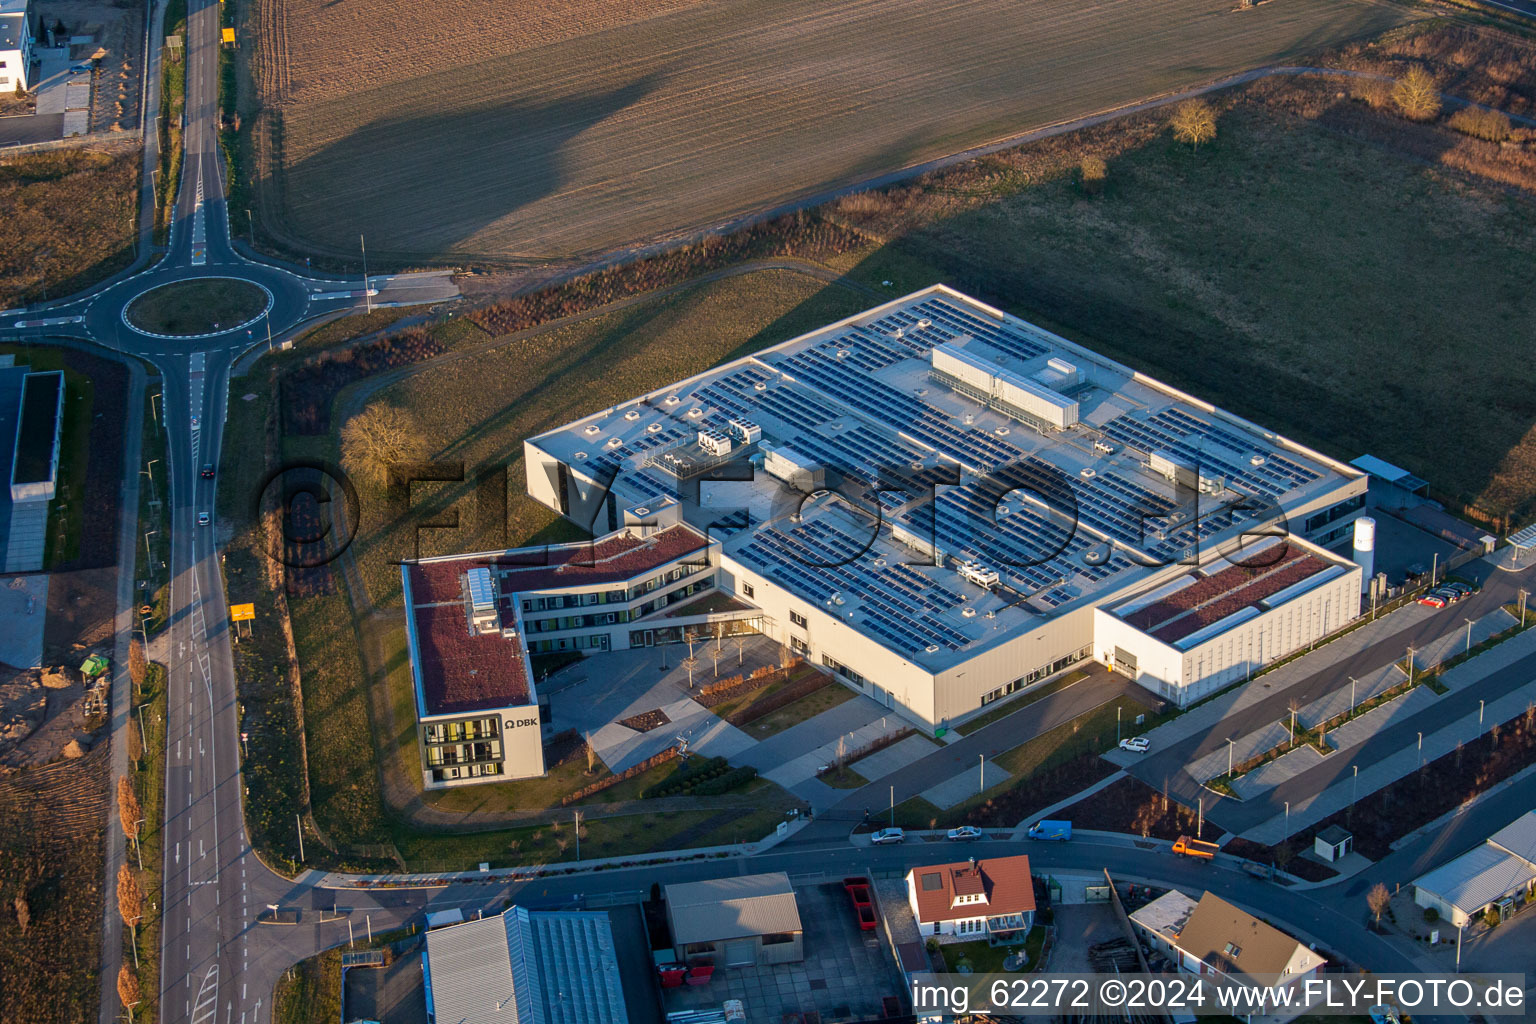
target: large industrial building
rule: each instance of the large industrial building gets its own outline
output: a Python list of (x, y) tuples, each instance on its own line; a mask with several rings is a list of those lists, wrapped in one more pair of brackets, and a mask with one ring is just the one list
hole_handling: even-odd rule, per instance
[[(714, 588), (749, 606), (753, 626), (928, 730), (942, 728), (1088, 658), (1099, 660), (1182, 706), (1332, 632), (1359, 613), (1362, 571), (1326, 549), (1345, 544), (1366, 501), (1367, 475), (944, 286), (935, 286), (524, 441), (529, 494), (596, 535), (596, 548), (685, 532), (693, 538), (691, 570), (668, 585)], [(637, 628), (634, 589), (627, 591), (624, 621), (561, 618), (549, 631), (522, 630), (514, 616), (534, 614), (535, 604), (506, 605), (509, 593), (548, 587), (501, 574), (494, 581), (501, 614), (497, 632), (521, 654), (529, 642), (615, 649), (675, 639), (691, 620), (669, 611), (666, 630)], [(536, 556), (503, 551), (406, 567), (409, 606), (413, 573), (442, 574), (429, 605), (463, 591), (456, 629), (466, 631), (474, 618), (469, 568)]]
[(944, 286), (935, 286), (525, 441), (528, 493), (598, 535), (620, 527), (626, 509), (672, 499), (683, 521), (710, 535), (722, 589), (761, 609), (760, 628), (928, 729), (954, 721), (1084, 659), (1098, 657), (1180, 705), (1305, 645), (1358, 615), (1362, 572), (1324, 549), (1346, 541), (1367, 495), (1367, 475)]

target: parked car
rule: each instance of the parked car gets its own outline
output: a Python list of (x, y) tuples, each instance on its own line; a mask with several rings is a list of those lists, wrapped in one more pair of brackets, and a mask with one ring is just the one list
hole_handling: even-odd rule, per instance
[(1442, 598), (1448, 603), (1455, 603), (1462, 599), (1465, 595), (1459, 591), (1446, 587), (1441, 587), (1431, 591), (1432, 595)]
[(1150, 742), (1144, 735), (1122, 739), (1119, 744), (1120, 749), (1130, 752), (1139, 753), (1144, 753), (1148, 751), (1150, 747)]
[(197, 516), (197, 522), (199, 526), (206, 526), (210, 524), (210, 515), (206, 512), (199, 512)]
[(1417, 603), (1437, 608), (1442, 608), (1446, 607), (1448, 602), (1442, 597), (1435, 594), (1426, 594), (1419, 599)]
[(905, 838), (903, 829), (895, 827), (883, 828), (872, 834), (871, 842), (877, 845), (903, 843)]
[(1475, 592), (1474, 588), (1467, 584), (1455, 581), (1445, 583), (1441, 589), (1454, 591), (1464, 596), (1469, 596)]
[(975, 841), (983, 838), (983, 833), (978, 827), (966, 825), (948, 830), (946, 837), (949, 841)]

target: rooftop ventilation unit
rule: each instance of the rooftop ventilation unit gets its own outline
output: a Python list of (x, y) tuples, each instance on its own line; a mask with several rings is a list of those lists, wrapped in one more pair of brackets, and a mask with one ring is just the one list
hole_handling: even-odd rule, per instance
[(1172, 482), (1193, 488), (1197, 487), (1199, 482), (1197, 468), (1186, 461), (1162, 451), (1154, 451), (1149, 454), (1148, 466), (1151, 470), (1163, 476)]
[(930, 644), (926, 646), (925, 651), (927, 653), (936, 653), (939, 649), (936, 644)]
[(1084, 564), (1090, 566), (1099, 566), (1104, 564), (1109, 560), (1110, 550), (1108, 545), (1102, 544), (1090, 547), (1083, 552), (1081, 557)]
[(931, 320), (923, 317), (916, 322), (915, 327), (919, 329), (925, 329), (932, 326)]
[(623, 418), (628, 421), (635, 421), (639, 419), (641, 414), (638, 410), (632, 409), (625, 412)]
[(687, 416), (691, 418), (698, 418), (702, 416), (703, 411), (699, 406), (688, 409)]
[(730, 432), (733, 436), (744, 444), (750, 444), (760, 440), (762, 433), (761, 427), (756, 423), (740, 418), (734, 418), (729, 421)]
[(976, 561), (967, 561), (960, 563), (956, 570), (961, 577), (979, 586), (990, 588), (997, 585), (1000, 581), (1000, 576), (996, 571)]
[(998, 436), (1007, 436), (1010, 432), (1010, 428), (1003, 426), (994, 427), (994, 434)]
[(624, 442), (619, 438), (615, 437), (609, 439), (605, 444), (606, 447), (611, 449), (615, 448), (622, 447)]
[(962, 617), (969, 618), (974, 618), (977, 614), (975, 607), (965, 607), (961, 612)]
[(669, 395), (665, 400), (665, 404), (670, 406), (679, 404), (680, 400), (679, 396), (674, 394), (675, 395)]
[(1249, 459), (1250, 464), (1255, 467), (1260, 467), (1266, 464), (1267, 460), (1264, 455), (1255, 453)]
[(729, 454), (733, 446), (731, 437), (723, 432), (711, 430), (700, 430), (697, 436), (698, 446), (710, 455), (721, 456)]
[(1083, 467), (1079, 472), (1081, 477), (1084, 479), (1093, 479), (1096, 475), (1096, 471), (1090, 467)]
[(1106, 455), (1113, 454), (1116, 450), (1115, 445), (1101, 438), (1094, 441), (1092, 446), (1094, 451), (1099, 454)]
[(648, 433), (659, 433), (663, 428), (662, 424), (658, 423), (651, 423), (646, 428)]
[(600, 428), (595, 424), (590, 424), (584, 428), (584, 433), (588, 435), (595, 435), (600, 433)]
[(588, 458), (588, 453), (584, 451), (576, 451), (573, 455), (573, 461), (582, 461)]
[(757, 381), (754, 385), (754, 390), (760, 392), (767, 391), (767, 383), (764, 381)]

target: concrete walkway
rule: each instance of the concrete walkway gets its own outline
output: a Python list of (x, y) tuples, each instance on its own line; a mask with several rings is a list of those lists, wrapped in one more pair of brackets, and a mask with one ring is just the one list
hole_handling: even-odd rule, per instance
[(1501, 608), (1473, 620), (1469, 631), (1464, 622), (1461, 628), (1449, 633), (1414, 653), (1414, 663), (1417, 669), (1431, 669), (1445, 661), (1464, 653), (1474, 646), (1515, 625), (1517, 619)]
[(1000, 784), (1012, 777), (1010, 773), (990, 760), (978, 759), (978, 764), (960, 772), (925, 790), (919, 795), (939, 809), (947, 809), (978, 795), (986, 789)]
[[(1443, 722), (1443, 711), (1432, 697), (1417, 715), (1405, 715), (1389, 725), (1402, 727), (1399, 736), (1410, 741), (1389, 754), (1354, 758), (1339, 763), (1335, 781), (1317, 793), (1290, 801), (1289, 811), (1240, 830), (1242, 837), (1270, 845), (1348, 806), (1358, 796), (1367, 795), (1394, 782), (1503, 723), (1522, 715), (1536, 699), (1536, 682), (1527, 682), (1448, 722)], [(1505, 669), (1520, 659), (1536, 655), (1536, 631), (1529, 631), (1453, 670), (1472, 669), (1482, 679)], [(1419, 721), (1427, 719), (1424, 724), (1434, 731), (1424, 730), (1421, 751), (1417, 737)], [(1358, 780), (1352, 772), (1359, 765)], [(1378, 736), (1389, 730), (1375, 729)]]
[(831, 804), (834, 795), (840, 792), (822, 784), (802, 790), (802, 784), (814, 780), (818, 771), (833, 762), (841, 751), (845, 755), (906, 727), (907, 722), (868, 697), (857, 696), (759, 742), (736, 758), (737, 763), (755, 766), (763, 776), (807, 799), (817, 811)]

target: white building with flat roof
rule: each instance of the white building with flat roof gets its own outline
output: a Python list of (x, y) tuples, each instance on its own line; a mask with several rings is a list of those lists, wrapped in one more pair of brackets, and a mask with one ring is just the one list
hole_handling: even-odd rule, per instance
[[(642, 502), (676, 499), (684, 520), (719, 544), (719, 589), (761, 609), (763, 631), (926, 729), (939, 729), (1090, 657), (1104, 661), (1181, 704), (1298, 648), (1359, 614), (1359, 578), (1322, 548), (1345, 539), (1365, 502), (1367, 475), (945, 286), (934, 286), (524, 441), (529, 494), (597, 535), (619, 527), (623, 510)], [(1162, 618), (1141, 627), (1128, 620), (1130, 602), (1164, 588), (1189, 590)]]
[(30, 0), (0, 0), (0, 93), (24, 91), (30, 88), (29, 78), (34, 40), (30, 24)]

